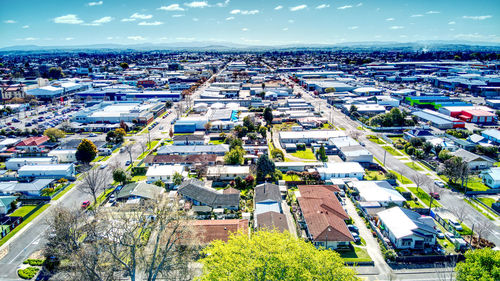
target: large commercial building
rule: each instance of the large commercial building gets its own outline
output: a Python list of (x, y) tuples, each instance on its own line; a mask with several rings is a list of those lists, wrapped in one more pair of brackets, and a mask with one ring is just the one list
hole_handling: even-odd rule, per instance
[(81, 123), (111, 123), (130, 122), (140, 124), (147, 124), (163, 113), (165, 109), (165, 104), (161, 102), (102, 102), (98, 104), (80, 111), (73, 116), (73, 121)]

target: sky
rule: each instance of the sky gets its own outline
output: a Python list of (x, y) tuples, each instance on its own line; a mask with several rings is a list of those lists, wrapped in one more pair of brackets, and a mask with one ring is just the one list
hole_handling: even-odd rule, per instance
[(205, 1), (151, 0), (132, 1), (118, 0), (0, 0), (0, 47), (19, 45), (59, 46), (66, 45), (117, 44), (167, 43), (196, 41), (227, 42), (250, 45), (325, 44), (348, 42), (387, 41), (409, 42), (425, 40), (449, 40), (500, 43), (500, 0), (408, 0), (337, 0), (302, 1), (294, 0), (209, 0)]

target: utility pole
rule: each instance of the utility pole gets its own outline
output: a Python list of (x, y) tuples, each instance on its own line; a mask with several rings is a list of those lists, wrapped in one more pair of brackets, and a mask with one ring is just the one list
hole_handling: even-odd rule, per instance
[(383, 166), (385, 166), (386, 158), (387, 151), (384, 151), (384, 157), (383, 162)]

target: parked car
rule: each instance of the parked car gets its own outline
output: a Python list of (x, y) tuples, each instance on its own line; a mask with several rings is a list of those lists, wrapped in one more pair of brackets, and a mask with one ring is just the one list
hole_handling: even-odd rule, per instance
[(87, 200), (87, 201), (82, 202), (81, 207), (83, 209), (85, 209), (89, 207), (90, 205), (90, 201)]
[(439, 200), (440, 198), (440, 197), (439, 193), (435, 192), (431, 192), (429, 193), (432, 198)]
[(356, 225), (349, 224), (351, 225), (347, 225), (347, 226), (349, 230), (349, 231), (354, 232), (359, 234), (359, 231), (358, 227), (354, 226)]
[(128, 166), (132, 163), (130, 162), (132, 161), (128, 160), (125, 162), (125, 166)]
[(445, 237), (443, 233), (440, 229), (436, 229), (437, 233), (437, 237), (440, 239), (444, 239)]
[(105, 169), (108, 165), (104, 163), (105, 164), (102, 164), (100, 165), (100, 169)]
[(441, 181), (436, 180), (435, 182), (434, 180), (434, 184), (439, 187), (444, 188), (445, 187), (445, 183), (444, 183)]
[(97, 135), (98, 134), (93, 133), (89, 134), (89, 137), (97, 137)]
[(352, 235), (354, 239), (355, 244), (356, 243), (360, 243), (361, 241), (360, 237), (357, 233), (353, 232), (351, 232)]
[(455, 238), (454, 234), (450, 233), (451, 232), (446, 232), (445, 235), (445, 237), (453, 243), (454, 243), (455, 239)]
[(463, 228), (460, 223), (459, 223), (455, 221), (450, 219), (448, 222), (450, 223), (452, 227), (453, 227), (458, 231), (462, 231), (463, 229)]

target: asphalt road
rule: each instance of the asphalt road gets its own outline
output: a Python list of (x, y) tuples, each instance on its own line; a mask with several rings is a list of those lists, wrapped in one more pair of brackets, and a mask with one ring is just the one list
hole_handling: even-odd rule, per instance
[[(381, 161), (385, 158), (385, 164), (387, 168), (398, 172), (410, 179), (414, 176), (420, 173), (410, 168), (398, 159), (386, 152), (383, 148), (367, 139), (366, 136), (374, 133), (370, 131), (361, 131), (356, 128), (360, 125), (338, 110), (330, 108), (326, 105), (326, 101), (312, 96), (310, 92), (306, 91), (295, 83), (294, 90), (300, 92), (303, 98), (311, 103), (322, 112), (323, 117), (328, 118), (334, 125), (345, 128), (347, 133), (351, 131), (357, 131), (361, 133), (359, 140), (364, 141), (365, 146), (375, 157)], [(465, 213), (469, 214), (463, 222), (470, 227), (479, 223), (479, 222), (491, 224), (490, 232), (487, 238), (498, 246), (500, 246), (500, 226), (491, 221), (475, 209), (463, 201), (463, 194), (446, 189), (442, 193), (439, 201), (443, 206), (442, 210), (437, 210), (445, 213), (452, 208), (459, 206), (464, 206)], [(434, 176), (426, 176), (431, 183), (437, 178)], [(429, 193), (429, 188), (425, 186), (420, 187)], [(286, 79), (288, 81), (293, 83), (293, 81)]]

